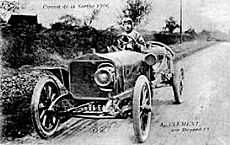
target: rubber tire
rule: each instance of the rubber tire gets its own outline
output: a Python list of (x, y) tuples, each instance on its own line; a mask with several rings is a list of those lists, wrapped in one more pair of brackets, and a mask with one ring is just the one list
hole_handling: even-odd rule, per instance
[(46, 83), (50, 83), (54, 85), (52, 86), (55, 86), (57, 90), (57, 96), (61, 95), (60, 94), (60, 91), (58, 87), (58, 86), (54, 80), (48, 77), (44, 77), (39, 80), (39, 81), (36, 85), (33, 92), (31, 103), (31, 113), (33, 124), (39, 136), (44, 139), (51, 137), (55, 132), (57, 128), (58, 127), (60, 122), (60, 118), (56, 118), (57, 120), (54, 127), (49, 131), (47, 131), (43, 129), (41, 121), (39, 115), (38, 107), (41, 95), (41, 92)]
[(140, 116), (141, 112), (140, 110), (141, 96), (142, 88), (144, 84), (147, 84), (148, 92), (149, 92), (149, 96), (150, 102), (149, 100), (150, 107), (151, 105), (152, 93), (149, 80), (148, 80), (146, 76), (142, 75), (140, 76), (139, 76), (136, 82), (133, 95), (133, 107), (132, 111), (133, 117), (133, 126), (135, 135), (138, 142), (141, 143), (145, 142), (147, 140), (150, 129), (151, 123), (151, 110), (148, 114), (147, 124), (144, 133), (142, 132), (141, 125), (141, 121)]
[[(174, 100), (175, 100), (174, 104), (179, 104), (183, 103), (183, 98), (184, 82), (184, 69), (181, 67), (180, 69), (176, 68), (174, 73), (172, 77), (172, 87), (174, 94)], [(181, 84), (183, 88), (182, 89), (181, 91)]]

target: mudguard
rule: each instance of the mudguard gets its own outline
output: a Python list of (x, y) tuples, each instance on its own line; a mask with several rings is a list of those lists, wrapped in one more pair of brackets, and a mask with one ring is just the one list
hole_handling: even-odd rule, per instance
[(68, 91), (70, 90), (69, 79), (69, 74), (68, 70), (62, 67), (35, 67), (37, 68), (33, 68), (37, 70), (42, 70), (50, 72), (56, 77), (57, 77), (59, 81), (63, 84)]

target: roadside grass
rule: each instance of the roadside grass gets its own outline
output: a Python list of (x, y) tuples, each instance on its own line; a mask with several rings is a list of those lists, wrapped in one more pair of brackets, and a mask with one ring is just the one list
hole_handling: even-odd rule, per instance
[(184, 42), (181, 44), (177, 44), (171, 45), (169, 46), (173, 49), (176, 54), (174, 61), (176, 62), (190, 55), (192, 55), (192, 54), (204, 49), (217, 43), (216, 41), (210, 41), (200, 40), (196, 40), (194, 41)]

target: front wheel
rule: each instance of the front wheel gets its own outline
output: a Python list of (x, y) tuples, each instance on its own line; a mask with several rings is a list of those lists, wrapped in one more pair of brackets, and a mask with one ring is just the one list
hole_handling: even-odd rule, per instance
[(143, 76), (143, 75), (138, 78), (134, 88), (133, 99), (133, 108), (132, 112), (133, 116), (133, 126), (135, 134), (136, 137), (138, 142), (142, 143), (143, 142), (147, 140), (150, 129), (151, 121), (151, 96), (152, 98), (150, 83), (146, 76)]
[(59, 117), (54, 115), (52, 112), (53, 109), (51, 105), (52, 101), (60, 95), (60, 92), (58, 86), (54, 80), (48, 77), (45, 77), (41, 78), (35, 87), (32, 97), (31, 106), (31, 110), (33, 123), (35, 128), (37, 132), (41, 138), (47, 138), (54, 134), (59, 124), (60, 120), (60, 118)]

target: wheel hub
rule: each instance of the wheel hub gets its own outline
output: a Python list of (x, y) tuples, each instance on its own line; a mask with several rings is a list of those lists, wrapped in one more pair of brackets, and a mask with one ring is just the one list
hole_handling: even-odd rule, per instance
[(144, 110), (142, 111), (147, 113), (152, 111), (152, 109), (150, 105), (146, 105), (143, 109)]

